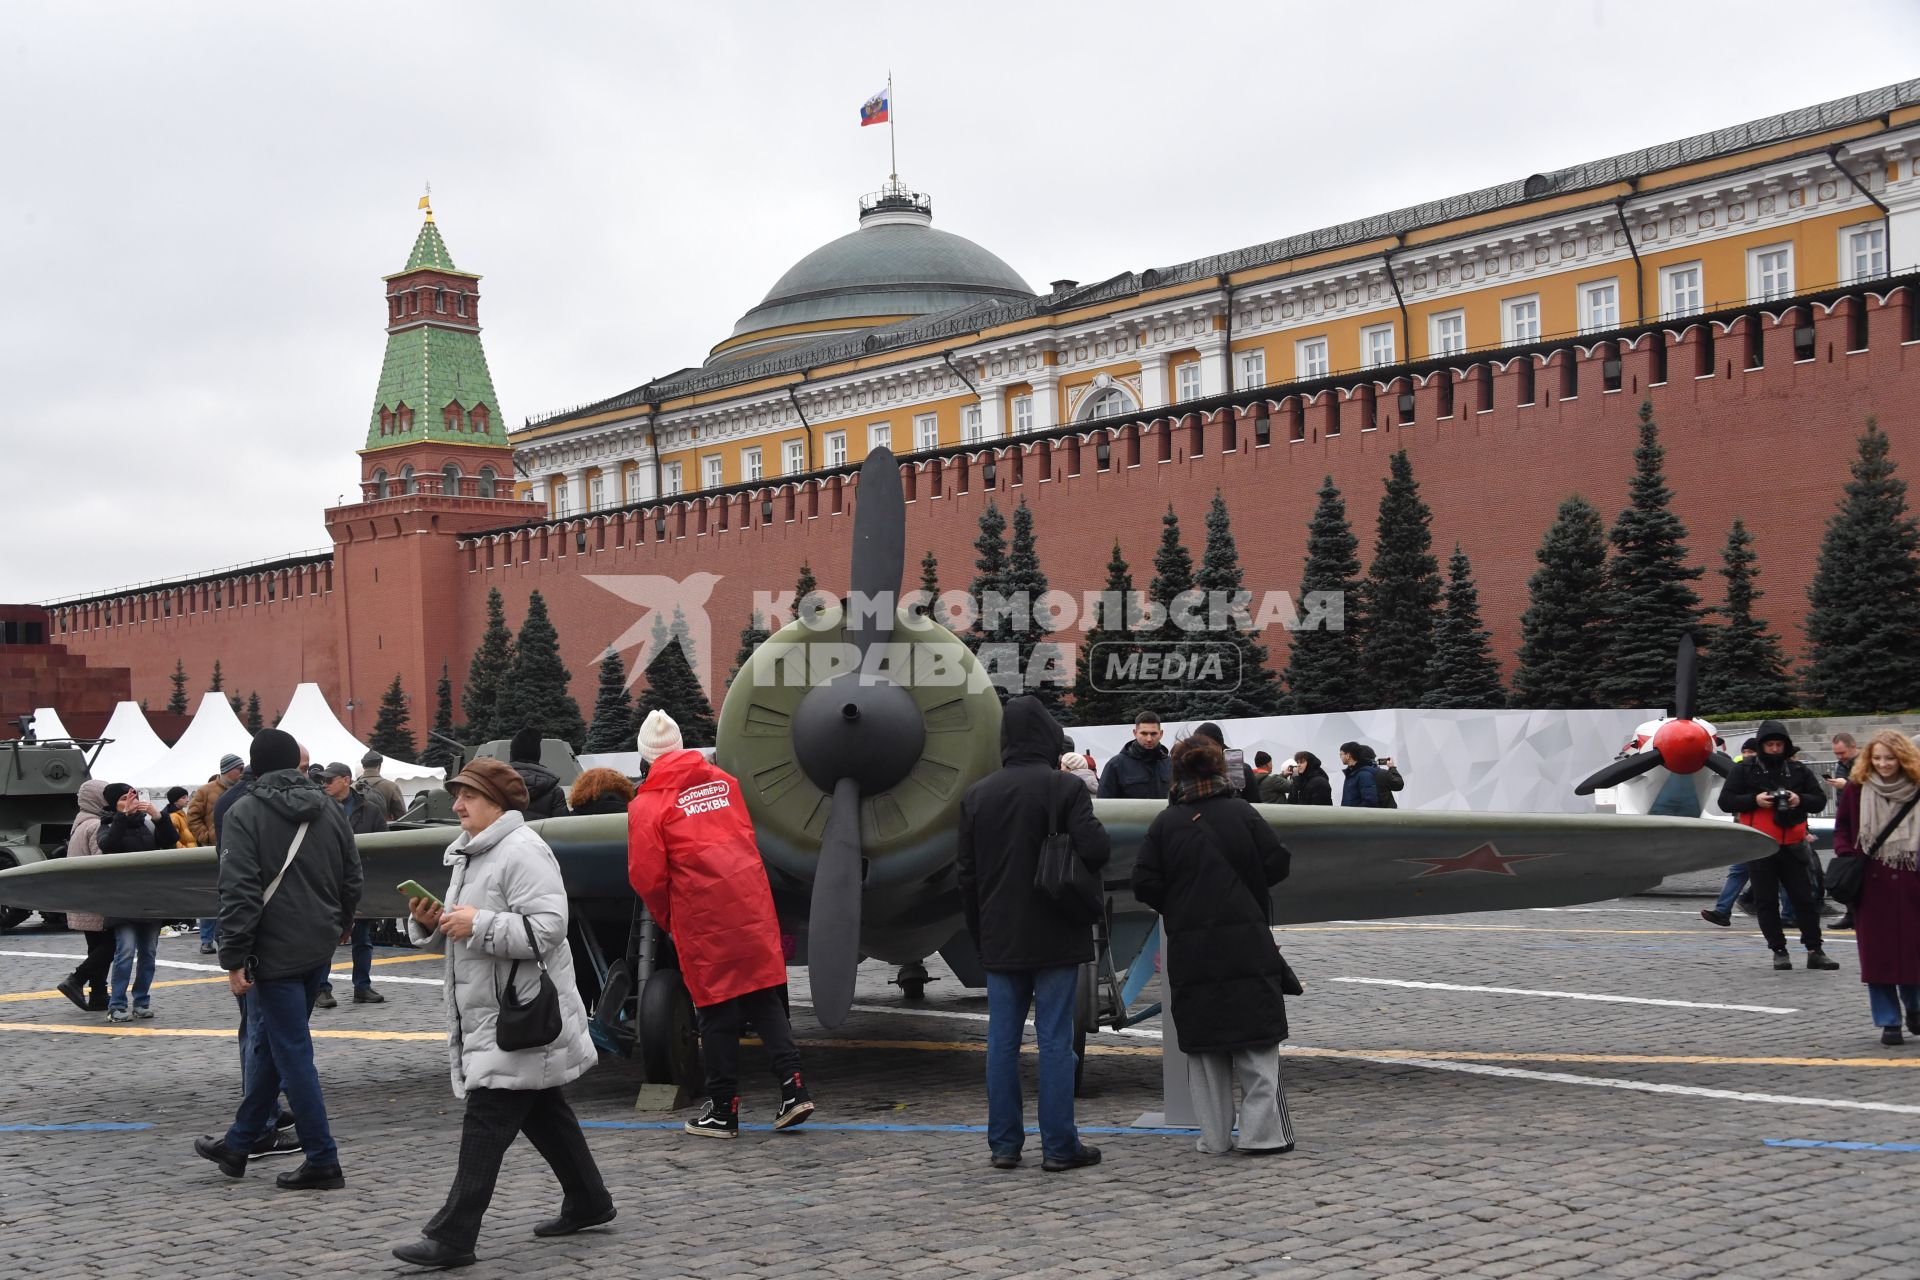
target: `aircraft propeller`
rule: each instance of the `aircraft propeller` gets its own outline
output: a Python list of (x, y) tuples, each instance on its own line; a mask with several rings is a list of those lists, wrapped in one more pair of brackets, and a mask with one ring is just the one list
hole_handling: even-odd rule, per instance
[(1695, 716), (1697, 687), (1697, 647), (1690, 632), (1680, 638), (1676, 658), (1674, 715), (1662, 722), (1643, 751), (1612, 762), (1592, 774), (1575, 788), (1576, 795), (1588, 795), (1598, 789), (1612, 788), (1661, 766), (1676, 774), (1690, 775), (1704, 767), (1724, 777), (1730, 771), (1730, 761), (1714, 750), (1713, 735)]
[(904, 561), (905, 508), (897, 461), (885, 447), (872, 450), (863, 462), (857, 487), (847, 631), (861, 665), (809, 690), (795, 712), (792, 734), (795, 758), (814, 783), (833, 797), (820, 843), (809, 907), (808, 965), (815, 1014), (824, 1027), (838, 1026), (850, 1010), (859, 955), (863, 869), (860, 811), (862, 797), (887, 790), (905, 778), (919, 760), (926, 741), (926, 723), (910, 692), (867, 667), (868, 651), (891, 640)]

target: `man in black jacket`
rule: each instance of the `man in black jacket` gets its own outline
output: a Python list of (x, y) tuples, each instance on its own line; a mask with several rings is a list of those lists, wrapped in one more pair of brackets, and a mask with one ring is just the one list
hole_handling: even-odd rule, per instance
[(957, 869), (965, 918), (988, 978), (989, 1010), (987, 1081), (991, 1162), (996, 1169), (1018, 1166), (1025, 1132), (1018, 1057), (1029, 1007), (1033, 1010), (1039, 1059), (1039, 1118), (1045, 1169), (1051, 1173), (1098, 1163), (1099, 1149), (1080, 1142), (1072, 1113), (1075, 1067), (1072, 1039), (1079, 967), (1095, 958), (1091, 927), (1075, 923), (1034, 886), (1040, 848), (1050, 829), (1070, 833), (1075, 854), (1096, 872), (1108, 862), (1111, 846), (1083, 785), (1059, 770), (1065, 735), (1041, 702), (1029, 695), (1008, 701), (1001, 726), (1001, 769), (968, 788), (959, 815)]
[(228, 1177), (244, 1176), (248, 1151), (273, 1132), (278, 1094), (285, 1089), (306, 1158), (300, 1168), (275, 1180), (282, 1189), (331, 1189), (344, 1184), (314, 1062), (308, 1020), (339, 938), (350, 929), (362, 889), (362, 871), (353, 836), (341, 808), (310, 782), (300, 767), (301, 748), (286, 732), (268, 728), (253, 738), (251, 753), (256, 780), (247, 795), (228, 812), (222, 828), (219, 867), (220, 905), (219, 956), (234, 995), (246, 997), (249, 1042), (245, 1091), (233, 1124), (224, 1137), (196, 1139), (195, 1152), (219, 1164)]
[(1810, 767), (1793, 759), (1793, 745), (1781, 721), (1765, 721), (1759, 730), (1757, 754), (1748, 754), (1735, 764), (1720, 792), (1720, 806), (1738, 822), (1764, 832), (1776, 842), (1774, 854), (1747, 863), (1759, 927), (1772, 952), (1774, 969), (1793, 968), (1779, 914), (1778, 891), (1784, 889), (1797, 919), (1809, 969), (1837, 970), (1840, 966), (1823, 953), (1818, 909), (1800, 849), (1807, 833), (1807, 817), (1824, 809), (1827, 795)]
[[(383, 794), (362, 780), (356, 784), (349, 766), (341, 762), (333, 762), (322, 771), (322, 785), (328, 796), (340, 805), (353, 835), (381, 832), (390, 829)], [(372, 921), (361, 920), (354, 923), (351, 934), (351, 968), (354, 1004), (384, 1003), (384, 996), (371, 986), (371, 965), (373, 957)], [(331, 1009), (338, 1006), (330, 981), (324, 983), (315, 1007)]]
[(1137, 715), (1132, 740), (1110, 759), (1102, 772), (1097, 794), (1101, 798), (1126, 798), (1166, 800), (1171, 783), (1171, 767), (1168, 747), (1161, 742), (1162, 728), (1157, 714), (1147, 711)]
[(509, 761), (512, 768), (519, 773), (528, 790), (529, 802), (523, 816), (528, 821), (567, 815), (570, 811), (565, 791), (556, 774), (541, 764), (542, 737), (535, 728), (522, 728), (510, 740)]

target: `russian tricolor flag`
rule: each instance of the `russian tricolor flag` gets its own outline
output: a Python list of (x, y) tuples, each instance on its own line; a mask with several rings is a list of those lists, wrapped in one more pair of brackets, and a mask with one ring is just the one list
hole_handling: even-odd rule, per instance
[(871, 97), (860, 109), (861, 127), (889, 122), (889, 91), (884, 89)]

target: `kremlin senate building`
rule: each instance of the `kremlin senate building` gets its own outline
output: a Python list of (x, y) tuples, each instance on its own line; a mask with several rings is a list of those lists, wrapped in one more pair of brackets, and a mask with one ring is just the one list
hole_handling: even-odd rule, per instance
[[(422, 724), (444, 664), (458, 687), (482, 633), (488, 589), (499, 588), (515, 628), (534, 589), (548, 602), (579, 703), (591, 705), (597, 660), (642, 611), (597, 578), (711, 576), (709, 653), (697, 653), (714, 698), (755, 592), (789, 589), (803, 560), (829, 592), (845, 588), (858, 463), (877, 445), (900, 455), (909, 567), (933, 551), (945, 589), (966, 587), (982, 510), (1029, 505), (1052, 586), (1075, 594), (1099, 589), (1116, 538), (1142, 587), (1170, 504), (1195, 543), (1215, 491), (1227, 500), (1248, 588), (1297, 591), (1317, 489), (1328, 475), (1345, 495), (1364, 566), (1389, 455), (1408, 451), (1442, 560), (1456, 542), (1473, 560), (1494, 652), (1511, 668), (1536, 550), (1561, 501), (1578, 492), (1609, 518), (1625, 504), (1641, 403), (1650, 400), (1693, 563), (1709, 566), (1735, 517), (1755, 536), (1765, 620), (1797, 658), (1807, 583), (1866, 419), (1877, 417), (1909, 479), (1920, 458), (1920, 80), (1426, 203), (1300, 234), (1094, 281), (1026, 282), (990, 250), (937, 223), (934, 198), (895, 182), (859, 200), (845, 227), (767, 227), (795, 239), (796, 262), (716, 340), (704, 362), (511, 431), (482, 347), (482, 282), (428, 210), (403, 267), (383, 278), (386, 344), (367, 421), (358, 500), (323, 513), (332, 551), (47, 605), (36, 620), (67, 662), (130, 671), (131, 697), (162, 705), (177, 658), (198, 681), (219, 660), (229, 689), (258, 690), (270, 716), (302, 681), (316, 681), (360, 737), (397, 672)], [(1278, 670), (1287, 636), (1262, 636)]]

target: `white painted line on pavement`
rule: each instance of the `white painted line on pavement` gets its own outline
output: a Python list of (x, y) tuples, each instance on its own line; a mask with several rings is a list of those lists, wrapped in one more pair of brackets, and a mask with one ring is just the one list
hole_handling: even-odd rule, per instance
[[(154, 963), (158, 967), (203, 972), (213, 974), (223, 974), (228, 972), (219, 965), (155, 959)], [(85, 957), (79, 954), (0, 950), (0, 956), (8, 956), (79, 961)], [(399, 983), (425, 985), (443, 985), (444, 980), (439, 978), (432, 979), (404, 977), (382, 973), (378, 976), (381, 983)], [(351, 978), (350, 969), (343, 968), (330, 971), (329, 978)]]
[(1328, 980), (1333, 982), (1418, 989), (1570, 999), (1593, 1002), (1617, 1003), (1682, 1008), (1781, 1014), (1798, 1013), (1798, 1009), (1793, 1008), (1693, 1001), (1562, 991), (1528, 989), (1363, 977), (1337, 977)]

